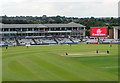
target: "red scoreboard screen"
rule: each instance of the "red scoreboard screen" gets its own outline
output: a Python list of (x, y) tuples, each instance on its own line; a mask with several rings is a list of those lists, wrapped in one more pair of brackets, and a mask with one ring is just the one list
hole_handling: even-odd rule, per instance
[(91, 27), (91, 37), (107, 37), (107, 27)]

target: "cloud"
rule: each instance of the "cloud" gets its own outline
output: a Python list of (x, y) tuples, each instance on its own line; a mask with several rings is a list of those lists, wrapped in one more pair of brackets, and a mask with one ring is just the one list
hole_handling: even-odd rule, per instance
[(71, 16), (83, 17), (88, 16), (94, 16), (98, 17), (103, 16), (101, 17), (110, 16), (117, 16), (118, 10), (117, 11), (118, 7), (118, 0), (83, 0), (85, 1), (81, 0), (4, 0), (0, 6), (0, 12), (2, 12), (1, 16), (2, 15), (6, 15), (5, 14), (12, 16), (11, 15), (13, 16), (18, 15), (26, 15), (39, 16), (43, 15), (54, 16), (56, 15)]

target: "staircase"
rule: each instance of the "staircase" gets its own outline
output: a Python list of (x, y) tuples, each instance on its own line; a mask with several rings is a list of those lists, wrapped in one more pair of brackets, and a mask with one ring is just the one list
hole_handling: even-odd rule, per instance
[(20, 44), (18, 40), (16, 39), (15, 39), (18, 47), (19, 45), (20, 47)]
[(74, 43), (74, 42), (70, 37), (69, 39)]
[(32, 39), (35, 44), (37, 44), (35, 40), (33, 39)]
[(57, 45), (59, 43), (54, 37), (54, 41), (56, 41)]

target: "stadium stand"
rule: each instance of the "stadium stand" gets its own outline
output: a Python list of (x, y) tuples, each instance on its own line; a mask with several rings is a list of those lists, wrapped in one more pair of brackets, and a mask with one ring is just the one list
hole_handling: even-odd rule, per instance
[(58, 42), (59, 43), (74, 43), (68, 38), (56, 38), (56, 39)]
[(1, 38), (0, 42), (0, 46), (5, 45), (11, 46), (18, 45), (28, 45), (26, 44), (33, 45), (49, 45), (53, 44), (51, 45), (62, 44), (79, 44), (77, 43), (82, 44), (99, 44), (97, 43), (104, 44), (115, 44), (120, 43), (120, 41), (113, 39), (100, 39), (99, 43), (97, 39), (92, 39), (86, 38), (85, 40), (85, 26), (83, 26), (83, 25), (72, 22), (71, 23), (65, 24), (2, 24), (2, 30), (0, 32), (0, 40)]
[(62, 44), (77, 43), (81, 41), (78, 39), (82, 39), (85, 38), (85, 26), (83, 26), (83, 25), (72, 22), (71, 23), (65, 24), (1, 24), (2, 26), (2, 30), (0, 31), (0, 35), (2, 35), (2, 41), (4, 41), (0, 44), (9, 45), (24, 45), (29, 44), (33, 45), (46, 44)]
[(89, 39), (85, 42), (88, 44), (98, 44), (98, 41), (94, 39)]
[(18, 39), (18, 41), (20, 44), (21, 45), (31, 44), (35, 44), (35, 42), (31, 39)]
[(71, 38), (72, 41), (78, 43), (81, 41), (79, 38)]
[(51, 38), (47, 39), (43, 38), (45, 39), (36, 39), (34, 40), (38, 43), (36, 44), (48, 43), (57, 43), (53, 40), (55, 39), (49, 39)]

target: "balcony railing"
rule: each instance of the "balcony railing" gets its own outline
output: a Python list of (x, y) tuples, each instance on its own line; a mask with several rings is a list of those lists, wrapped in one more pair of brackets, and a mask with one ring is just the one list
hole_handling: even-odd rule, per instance
[(68, 33), (66, 32), (70, 33), (72, 32), (75, 33), (84, 32), (84, 30), (65, 30), (63, 31), (6, 31), (0, 32), (0, 34), (11, 34), (24, 33)]

